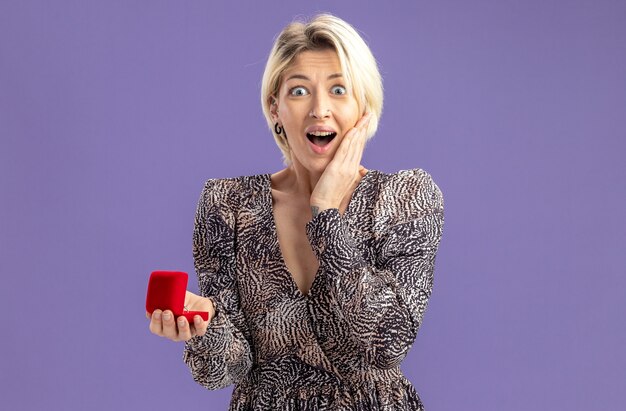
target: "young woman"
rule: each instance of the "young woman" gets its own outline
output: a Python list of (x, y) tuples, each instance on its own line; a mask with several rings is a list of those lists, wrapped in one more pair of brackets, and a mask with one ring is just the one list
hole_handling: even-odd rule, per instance
[(262, 80), (262, 108), (287, 167), (277, 173), (207, 180), (198, 203), (193, 240), (193, 254), (202, 296), (187, 292), (186, 305), (189, 310), (210, 311), (209, 321), (203, 322), (197, 315), (192, 325), (183, 317), (175, 319), (170, 311), (149, 313), (151, 332), (176, 341), (185, 341), (184, 359), (196, 381), (212, 390), (235, 384), (230, 410), (422, 410), (420, 398), (398, 367), (415, 339), (432, 289), (435, 259), (443, 228), (443, 196), (428, 172), (418, 168), (390, 174), (364, 168), (360, 163), (366, 141), (374, 135), (382, 109), (382, 84), (375, 59), (364, 41), (346, 21), (324, 13), (306, 23), (293, 22), (281, 32), (271, 51)]

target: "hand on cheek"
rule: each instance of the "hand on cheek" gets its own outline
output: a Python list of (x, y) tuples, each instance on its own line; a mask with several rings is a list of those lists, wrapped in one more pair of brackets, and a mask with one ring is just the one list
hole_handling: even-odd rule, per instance
[(364, 148), (367, 129), (371, 118), (371, 114), (367, 113), (359, 120), (357, 124), (346, 133), (333, 158), (320, 178), (311, 196), (311, 207), (317, 207), (318, 212), (328, 208), (339, 208), (343, 199), (348, 192), (363, 169), (360, 164)]

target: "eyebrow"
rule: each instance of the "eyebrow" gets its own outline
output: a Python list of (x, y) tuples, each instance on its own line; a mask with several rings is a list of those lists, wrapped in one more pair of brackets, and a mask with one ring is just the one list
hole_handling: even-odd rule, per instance
[[(286, 81), (293, 79), (301, 79), (309, 81), (311, 80), (306, 76), (301, 74), (295, 74), (286, 79)], [(328, 80), (336, 78), (343, 77), (342, 74), (343, 73), (336, 73), (329, 75), (327, 79)]]

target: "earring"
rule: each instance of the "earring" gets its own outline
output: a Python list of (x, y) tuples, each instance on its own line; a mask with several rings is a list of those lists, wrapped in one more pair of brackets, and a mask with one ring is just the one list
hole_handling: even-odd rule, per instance
[(279, 135), (283, 132), (283, 128), (279, 126), (278, 121), (276, 124), (275, 122), (275, 127), (274, 129), (277, 135)]

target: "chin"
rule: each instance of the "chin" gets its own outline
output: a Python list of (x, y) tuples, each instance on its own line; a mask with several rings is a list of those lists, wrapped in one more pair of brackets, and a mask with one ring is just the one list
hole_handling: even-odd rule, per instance
[(294, 166), (298, 163), (298, 166), (307, 170), (312, 173), (323, 173), (326, 169), (328, 165), (332, 160), (334, 156), (334, 153), (329, 153), (325, 156), (316, 156), (313, 154), (307, 153), (303, 156), (294, 156), (292, 151), (292, 162)]
[(319, 158), (310, 160), (307, 165), (306, 168), (313, 172), (322, 172), (326, 169), (332, 158), (332, 157), (328, 158)]

